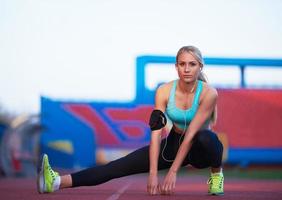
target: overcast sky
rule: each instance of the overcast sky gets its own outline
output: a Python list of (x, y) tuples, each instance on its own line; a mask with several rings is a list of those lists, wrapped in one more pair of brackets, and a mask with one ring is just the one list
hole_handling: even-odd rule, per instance
[[(168, 55), (173, 56), (181, 46), (192, 44), (200, 48), (205, 57), (267, 58), (282, 58), (282, 0), (237, 0), (232, 1), (216, 0), (212, 1), (168, 0), (143, 0), (137, 1), (124, 0), (0, 0), (0, 106), (9, 112), (22, 113), (39, 113), (39, 99), (40, 95), (58, 98), (82, 100), (127, 101), (133, 100), (135, 96), (135, 60), (138, 55)], [(227, 83), (231, 80), (236, 83), (238, 76), (235, 68), (232, 72), (218, 72), (214, 70), (210, 73), (212, 77), (223, 75), (215, 80)], [(281, 83), (281, 71), (264, 71), (257, 70), (249, 74), (261, 73), (257, 77), (263, 74), (265, 78)], [(163, 78), (153, 73), (151, 82)], [(273, 75), (274, 79), (268, 78)]]

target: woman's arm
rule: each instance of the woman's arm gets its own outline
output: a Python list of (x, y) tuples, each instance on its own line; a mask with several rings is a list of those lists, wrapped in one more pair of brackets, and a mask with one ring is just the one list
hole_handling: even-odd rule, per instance
[[(147, 187), (148, 193), (152, 195), (157, 194), (158, 188), (158, 160), (159, 156), (160, 148), (161, 135), (162, 129), (157, 130), (151, 132), (151, 138), (149, 150), (149, 157), (150, 165), (148, 183)], [(166, 91), (163, 85), (157, 89), (155, 97), (155, 109), (162, 110), (160, 111), (165, 112), (166, 104)]]
[(164, 193), (168, 193), (168, 194), (172, 192), (175, 186), (176, 176), (176, 174), (190, 149), (192, 145), (192, 140), (197, 132), (199, 131), (202, 126), (211, 115), (216, 106), (217, 98), (218, 95), (216, 90), (212, 88), (209, 88), (200, 105), (199, 106), (198, 110), (194, 118), (191, 122), (188, 129), (187, 130), (183, 141), (181, 145), (180, 146), (175, 159), (164, 181), (164, 183), (162, 187), (162, 192)]
[(150, 166), (148, 180), (147, 187), (147, 191), (150, 195), (154, 195), (158, 193), (159, 188), (158, 175), (158, 161), (160, 145), (160, 141), (161, 137), (160, 138), (161, 131), (159, 130), (155, 130), (157, 131), (153, 131), (151, 135), (151, 140), (149, 150), (149, 160)]
[(157, 175), (158, 169), (158, 160), (160, 148), (161, 134), (161, 130), (154, 130), (156, 131), (152, 131), (150, 144), (149, 151), (150, 166), (150, 170), (149, 173), (153, 175)]

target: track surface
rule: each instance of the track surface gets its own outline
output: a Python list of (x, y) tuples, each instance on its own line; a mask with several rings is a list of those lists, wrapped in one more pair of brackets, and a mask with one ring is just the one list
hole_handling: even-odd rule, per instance
[(61, 190), (51, 194), (38, 194), (36, 190), (36, 181), (33, 179), (0, 179), (0, 193), (1, 199), (26, 200), (48, 199), (69, 200), (91, 200), (132, 200), (130, 199), (139, 200), (143, 200), (147, 199), (158, 200), (164, 199), (187, 200), (189, 199), (194, 200), (214, 199), (237, 200), (254, 200), (259, 199), (266, 200), (273, 199), (282, 200), (282, 180), (277, 181), (263, 180), (255, 180), (229, 179), (225, 180), (225, 196), (211, 196), (207, 195), (207, 190), (206, 177), (198, 176), (192, 176), (178, 177), (175, 194), (168, 196), (161, 195), (149, 196), (146, 192), (146, 186), (147, 176), (143, 174), (114, 180), (98, 186), (74, 188)]

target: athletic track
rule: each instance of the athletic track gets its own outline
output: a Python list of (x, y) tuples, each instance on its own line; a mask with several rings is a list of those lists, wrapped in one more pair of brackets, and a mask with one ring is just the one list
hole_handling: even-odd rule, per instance
[[(163, 200), (167, 199), (180, 200), (207, 200), (211, 199), (213, 200), (217, 199), (232, 200), (258, 200), (256, 199), (267, 200), (273, 199), (282, 200), (282, 180), (277, 181), (265, 180), (228, 179), (225, 180), (225, 196), (211, 196), (207, 195), (207, 177), (197, 176), (193, 176), (177, 177), (177, 184), (175, 194), (168, 196), (161, 195), (149, 196), (146, 192), (146, 185), (147, 177), (145, 173), (141, 175), (136, 175), (114, 180), (98, 186), (74, 188), (61, 190), (51, 194), (38, 194), (36, 190), (36, 181), (33, 179), (10, 179), (0, 178), (0, 195), (2, 200), (34, 200), (47, 199), (70, 200), (148, 200)], [(161, 180), (164, 177), (160, 177)]]

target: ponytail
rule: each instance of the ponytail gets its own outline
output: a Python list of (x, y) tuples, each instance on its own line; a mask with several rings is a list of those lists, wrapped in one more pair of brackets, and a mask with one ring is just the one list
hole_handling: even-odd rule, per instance
[[(215, 108), (212, 113), (211, 116), (211, 126), (214, 126), (216, 124), (217, 118), (217, 106), (215, 106)], [(203, 71), (200, 71), (200, 73), (198, 77), (198, 80), (200, 80), (206, 83), (208, 83), (208, 81), (207, 77)]]
[(208, 80), (206, 75), (201, 71), (198, 77), (198, 80), (200, 80), (204, 82), (208, 83)]

